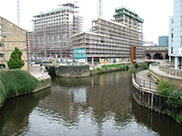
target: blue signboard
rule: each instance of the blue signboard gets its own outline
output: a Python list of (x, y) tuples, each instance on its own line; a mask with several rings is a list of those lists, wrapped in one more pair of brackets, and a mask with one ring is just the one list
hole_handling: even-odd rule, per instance
[(86, 56), (87, 51), (86, 48), (75, 48), (74, 47), (73, 52), (74, 59), (86, 59), (87, 55)]

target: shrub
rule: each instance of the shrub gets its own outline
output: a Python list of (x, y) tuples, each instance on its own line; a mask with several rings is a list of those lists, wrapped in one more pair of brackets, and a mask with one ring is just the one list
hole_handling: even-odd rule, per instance
[(182, 95), (180, 91), (175, 91), (177, 90), (173, 91), (172, 94), (171, 92), (167, 100), (167, 104), (171, 107), (177, 109), (182, 108)]
[(142, 63), (142, 69), (146, 70), (147, 69), (149, 68), (148, 64), (146, 63)]
[(21, 69), (24, 65), (23, 59), (22, 61), (21, 59), (22, 53), (16, 46), (15, 49), (11, 54), (10, 58), (8, 62), (8, 65), (9, 69)]
[(6, 92), (3, 84), (0, 80), (0, 108), (1, 108), (6, 98)]
[(137, 70), (139, 66), (138, 67), (138, 63), (135, 63), (134, 65)]
[(128, 71), (130, 74), (134, 74), (138, 71), (137, 70), (133, 64), (129, 69)]
[(38, 80), (32, 76), (29, 72), (21, 70), (15, 69), (17, 70), (0, 71), (0, 80), (2, 83), (4, 87), (7, 97), (11, 97), (15, 96), (29, 93), (34, 90), (37, 86), (38, 84)]
[(170, 93), (174, 91), (174, 87), (172, 85), (170, 81), (162, 80), (160, 81), (159, 81), (157, 86), (157, 90), (159, 93), (160, 94), (165, 97), (167, 97), (171, 94)]
[(97, 68), (97, 71), (101, 72), (102, 70), (103, 72), (102, 68)]

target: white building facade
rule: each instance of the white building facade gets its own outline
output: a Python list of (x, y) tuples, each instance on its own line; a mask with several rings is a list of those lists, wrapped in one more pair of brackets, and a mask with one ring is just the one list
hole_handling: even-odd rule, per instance
[(174, 61), (174, 65), (175, 69), (181, 69), (182, 67), (182, 0), (174, 0), (174, 13), (172, 17), (170, 17), (169, 26), (169, 46), (168, 51), (169, 57), (169, 61)]
[(51, 56), (68, 57), (70, 56), (71, 41), (70, 37), (75, 34), (80, 32), (81, 31), (82, 21), (82, 17), (79, 16), (79, 13), (77, 9), (79, 8), (79, 7), (72, 3), (65, 3), (67, 4), (62, 4), (62, 6), (56, 9), (46, 12), (42, 12), (34, 17), (33, 23), (32, 42), (31, 52), (32, 56), (37, 56), (39, 57), (44, 56), (48, 57)]

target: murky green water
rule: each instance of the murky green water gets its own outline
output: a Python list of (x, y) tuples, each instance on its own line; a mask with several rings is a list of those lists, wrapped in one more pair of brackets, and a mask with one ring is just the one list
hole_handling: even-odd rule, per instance
[(125, 72), (115, 72), (113, 73), (104, 74), (80, 79), (68, 79), (58, 78), (54, 79), (51, 88), (36, 94), (12, 99), (7, 101), (0, 113), (0, 135), (9, 136), (23, 135), (32, 136), (159, 136), (157, 135), (166, 136), (182, 136), (182, 125), (177, 124), (173, 119), (150, 111), (137, 105), (132, 101), (131, 94), (131, 82), (129, 74)]

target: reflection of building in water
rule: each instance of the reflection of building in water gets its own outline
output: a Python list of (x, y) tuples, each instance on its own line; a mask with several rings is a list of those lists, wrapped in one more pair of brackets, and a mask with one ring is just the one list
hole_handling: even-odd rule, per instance
[[(112, 117), (114, 121), (115, 119), (116, 124), (127, 124), (126, 121), (131, 117), (127, 115), (131, 113), (130, 90), (129, 79), (129, 74), (121, 72), (115, 72), (113, 73), (105, 74), (101, 75), (97, 75), (87, 78), (82, 79), (76, 78), (72, 79), (58, 78), (55, 81), (52, 85), (52, 91), (50, 96), (39, 102), (39, 108), (49, 110), (47, 111), (49, 114), (57, 113), (56, 114), (55, 118), (64, 120), (68, 125), (78, 125), (80, 117), (80, 112), (89, 112), (91, 115), (91, 120), (96, 123), (99, 127), (100, 130), (106, 118)], [(127, 80), (122, 80), (125, 78)], [(48, 112), (49, 111), (54, 111), (53, 112)]]
[(71, 89), (73, 90), (74, 98), (74, 102), (77, 103), (86, 103), (87, 96), (86, 92), (86, 88), (73, 88), (75, 89)]

